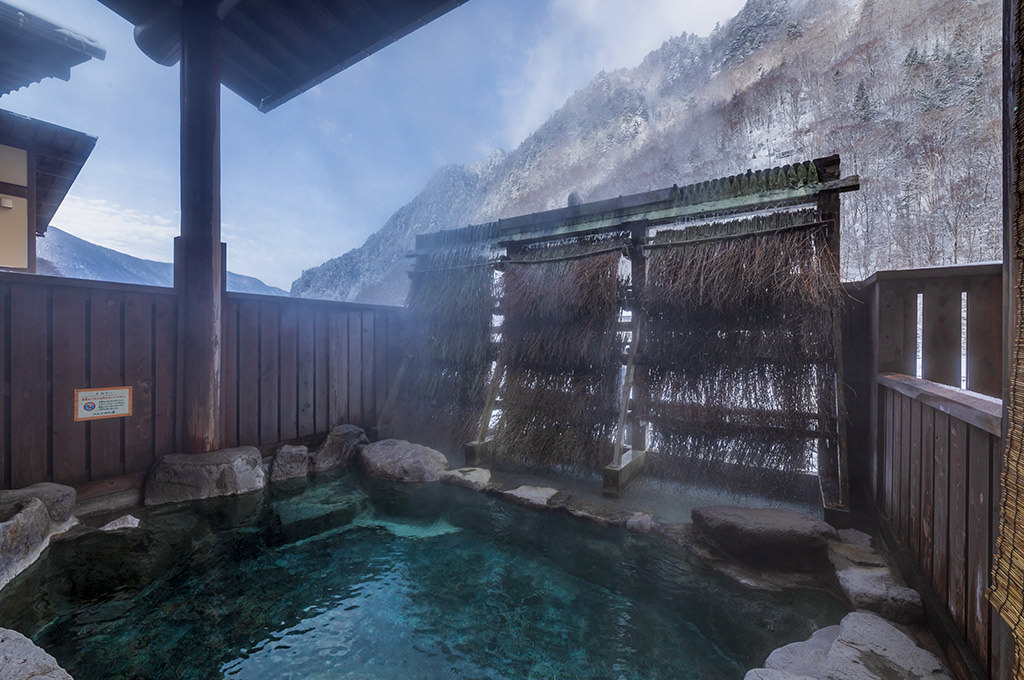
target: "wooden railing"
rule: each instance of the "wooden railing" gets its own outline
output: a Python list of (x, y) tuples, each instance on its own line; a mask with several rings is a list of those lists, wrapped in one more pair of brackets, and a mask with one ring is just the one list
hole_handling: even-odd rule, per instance
[(852, 323), (868, 329), (868, 342), (853, 349), (863, 353), (863, 364), (869, 377), (860, 387), (861, 397), (851, 408), (851, 419), (867, 427), (869, 436), (860, 440), (867, 450), (856, 456), (859, 477), (878, 516), (880, 527), (910, 582), (922, 592), (931, 622), (940, 633), (947, 655), (961, 677), (1009, 678), (1013, 660), (1008, 629), (987, 601), (999, 505), (1001, 456), (1002, 306), (1001, 264), (876, 273), (859, 288)]
[[(178, 304), (173, 289), (101, 283), (19, 274), (0, 274), (0, 474), (0, 488), (16, 488), (47, 480), (76, 486), (144, 473), (158, 457), (176, 450), (178, 409)], [(227, 293), (223, 307), (222, 396), (224, 445), (267, 445), (329, 430), (335, 424), (349, 422), (366, 427), (376, 424), (397, 355), (398, 308), (380, 307)], [(133, 416), (79, 423), (74, 420), (74, 389), (127, 386), (133, 387)]]

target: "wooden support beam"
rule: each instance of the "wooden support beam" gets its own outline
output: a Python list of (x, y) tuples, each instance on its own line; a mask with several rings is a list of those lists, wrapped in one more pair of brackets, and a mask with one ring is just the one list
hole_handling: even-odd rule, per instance
[(215, 4), (204, 0), (184, 0), (182, 8), (182, 54), (180, 76), (181, 125), (181, 235), (176, 244), (175, 281), (182, 313), (181, 355), (182, 413), (181, 445), (184, 451), (196, 453), (220, 448), (222, 434), (221, 419), (221, 308), (224, 273), (223, 269), (220, 227), (220, 25)]

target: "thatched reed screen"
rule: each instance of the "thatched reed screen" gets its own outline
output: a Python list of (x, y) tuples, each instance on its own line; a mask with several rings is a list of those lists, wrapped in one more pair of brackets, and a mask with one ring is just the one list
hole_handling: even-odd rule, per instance
[(504, 264), (500, 287), (501, 334), (499, 412), (493, 435), (493, 455), (500, 461), (550, 467), (562, 466), (595, 471), (608, 463), (608, 453), (615, 424), (618, 379), (621, 362), (621, 342), (617, 332), (620, 288), (619, 270), (623, 252), (622, 238), (614, 234), (608, 238), (532, 246), (510, 251), (509, 260)]
[(493, 285), (494, 271), (485, 248), (466, 248), (458, 250), (421, 255), (417, 259), (407, 300), (406, 332), (403, 341), (408, 353), (401, 372), (400, 385), (386, 415), (387, 435), (408, 438), (447, 452), (460, 451), (464, 443), (474, 438), (484, 399), (487, 376), (492, 360), (490, 329), (494, 310)]
[(818, 223), (815, 210), (778, 212), (731, 222), (658, 232), (649, 248), (647, 278), (642, 310), (647, 371), (638, 373), (639, 391), (651, 430), (648, 469), (658, 475), (692, 480), (713, 479), (735, 486), (758, 485), (766, 474), (803, 472), (816, 467), (815, 455), (835, 455), (838, 446), (834, 322), (843, 302), (836, 259), (829, 249), (832, 223)]

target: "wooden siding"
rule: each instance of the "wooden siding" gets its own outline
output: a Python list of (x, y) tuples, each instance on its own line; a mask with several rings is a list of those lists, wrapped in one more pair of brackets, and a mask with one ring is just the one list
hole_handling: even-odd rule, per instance
[[(157, 457), (176, 451), (178, 412), (178, 304), (173, 289), (90, 282), (16, 274), (0, 274), (0, 383), (4, 386), (0, 403), (0, 488), (15, 488), (45, 481), (81, 486), (147, 471)], [(394, 308), (236, 294), (226, 294), (223, 313), (222, 392), (224, 446), (269, 445), (327, 431), (343, 421), (370, 428), (376, 424), (398, 357), (399, 308)], [(127, 418), (74, 422), (74, 389), (132, 385), (133, 415)]]
[(959, 677), (983, 677), (1008, 680), (1012, 659), (1009, 630), (987, 601), (998, 519), (1001, 453), (1001, 268), (995, 264), (879, 273), (863, 286), (859, 294), (870, 315), (873, 374), (870, 404), (873, 441), (865, 477), (871, 480), (871, 492), (882, 530), (910, 583), (922, 591), (930, 618)]

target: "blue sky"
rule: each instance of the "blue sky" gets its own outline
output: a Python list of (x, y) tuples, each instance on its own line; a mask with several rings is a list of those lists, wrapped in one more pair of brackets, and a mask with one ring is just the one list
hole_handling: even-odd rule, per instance
[[(402, 205), (415, 196), (435, 169), (450, 163), (473, 163), (496, 149), (512, 149), (599, 71), (635, 65), (665, 40), (686, 31), (704, 35), (739, 11), (744, 0), (501, 0), (473, 0), (265, 115), (225, 88), (222, 99), (222, 234), (228, 245), (229, 269), (286, 289), (302, 271), (359, 245)], [(52, 223), (82, 238), (141, 257), (169, 261), (179, 221), (178, 168), (178, 68), (157, 66), (136, 48), (129, 23), (93, 0), (6, 0), (95, 40), (107, 50), (107, 58), (73, 68), (70, 82), (50, 79), (0, 98), (0, 107), (98, 136), (97, 147)]]

